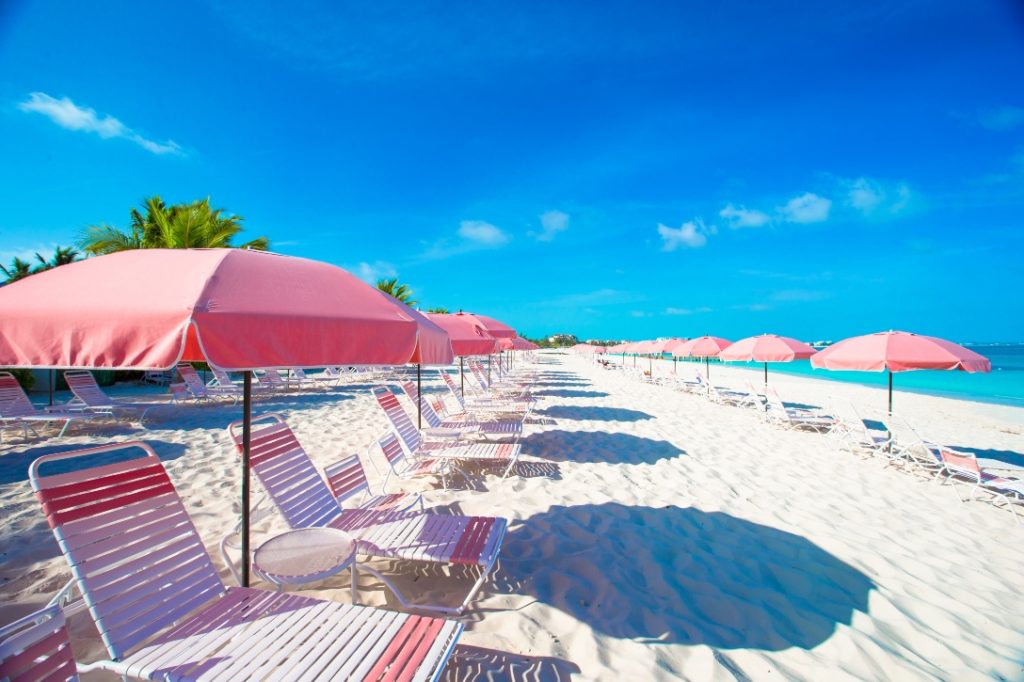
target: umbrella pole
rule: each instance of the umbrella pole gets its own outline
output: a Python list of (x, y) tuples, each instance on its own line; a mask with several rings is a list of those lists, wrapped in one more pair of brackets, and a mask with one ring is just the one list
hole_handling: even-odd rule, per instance
[(708, 356), (707, 356), (705, 357), (706, 367), (706, 379), (710, 382), (709, 358)]
[(421, 364), (417, 362), (417, 413), (418, 423), (417, 425), (418, 429), (422, 429), (422, 404), (421, 381)]
[(55, 377), (54, 370), (50, 368), (49, 373), (49, 406), (52, 407), (53, 405), (54, 389)]
[(766, 361), (764, 364), (764, 383), (765, 389), (767, 392), (768, 380), (768, 366)]
[(888, 412), (890, 419), (892, 415), (892, 401), (893, 379), (891, 370), (889, 370), (888, 383)]
[(242, 443), (242, 477), (241, 500), (242, 511), (241, 528), (241, 551), (242, 555), (241, 572), (241, 587), (249, 587), (250, 557), (250, 456), (251, 442), (251, 371), (246, 371), (243, 377), (243, 420)]
[(488, 361), (487, 366), (487, 379), (488, 387), (490, 387), (491, 381), (491, 371), (492, 353), (487, 356)]
[(460, 389), (462, 396), (463, 400), (465, 399), (464, 382), (464, 358), (460, 356)]

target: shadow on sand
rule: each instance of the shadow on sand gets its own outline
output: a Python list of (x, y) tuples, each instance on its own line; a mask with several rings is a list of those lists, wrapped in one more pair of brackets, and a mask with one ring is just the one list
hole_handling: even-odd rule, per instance
[(517, 594), (530, 594), (611, 637), (656, 643), (704, 644), (715, 648), (778, 651), (793, 647), (810, 649), (829, 639), (838, 624), (849, 624), (856, 611), (867, 611), (869, 592), (875, 587), (866, 575), (800, 536), (717, 512), (707, 512), (691, 507), (636, 507), (607, 503), (567, 507), (556, 505), (510, 529), (503, 543), (501, 569), (495, 576), (494, 590)]
[(659, 461), (687, 454), (684, 450), (667, 441), (653, 439), (622, 433), (609, 433), (598, 431), (577, 431), (552, 430), (531, 434), (520, 441), (524, 454), (553, 461), (585, 463), (608, 463), (653, 464)]
[[(0, 455), (0, 484), (18, 483), (28, 480), (28, 471), (31, 464), (36, 458), (49, 454), (84, 449), (107, 443), (105, 441), (94, 444), (72, 443), (55, 439), (49, 443), (17, 450)], [(130, 450), (103, 454), (87, 458), (76, 458), (66, 461), (57, 461), (46, 465), (43, 474), (62, 473), (109, 463), (140, 456), (141, 452), (136, 447)], [(165, 462), (177, 459), (185, 454), (187, 449), (184, 444), (144, 438), (146, 432), (135, 430), (133, 440), (141, 440), (154, 449), (161, 460)]]
[(983, 449), (959, 445), (949, 446), (954, 450), (965, 452), (972, 453), (979, 459), (989, 459), (1015, 466), (1024, 467), (1024, 453), (1005, 450)]
[(560, 419), (632, 422), (653, 419), (652, 415), (641, 411), (622, 408), (591, 406), (554, 406), (535, 411), (545, 416)]
[(535, 396), (573, 398), (601, 398), (610, 396), (607, 392), (567, 389), (549, 390), (537, 391), (532, 394)]
[(468, 645), (459, 644), (455, 648), (440, 679), (449, 682), (498, 681), (562, 682), (581, 672), (576, 663), (553, 657), (523, 655)]

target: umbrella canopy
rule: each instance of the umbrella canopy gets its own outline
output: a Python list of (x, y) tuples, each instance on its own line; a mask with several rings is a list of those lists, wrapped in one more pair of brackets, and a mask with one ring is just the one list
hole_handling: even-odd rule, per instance
[(691, 357), (704, 358), (706, 367), (706, 375), (709, 379), (710, 372), (709, 358), (718, 356), (722, 350), (728, 347), (732, 343), (728, 340), (723, 338), (710, 336), (703, 336), (693, 339), (691, 339), (680, 344), (672, 350), (673, 357)]
[(790, 362), (796, 360), (809, 358), (817, 352), (814, 348), (807, 344), (792, 338), (769, 334), (764, 334), (743, 339), (730, 345), (719, 354), (719, 359), (725, 361), (755, 361), (764, 363), (764, 382), (766, 387), (768, 382), (768, 362)]
[(535, 346), (529, 341), (521, 337), (517, 336), (511, 340), (512, 347), (513, 350), (525, 351), (532, 350)]
[[(74, 368), (169, 369), (182, 360), (201, 360), (227, 370), (285, 367), (318, 367), (337, 364), (406, 364), (415, 355), (421, 328), (410, 309), (339, 268), (322, 262), (255, 251), (228, 249), (144, 250), (121, 252), (69, 264), (30, 277), (0, 289), (0, 366)], [(243, 382), (241, 521), (242, 584), (248, 585), (250, 553), (249, 528), (250, 498), (251, 372), (245, 370)], [(421, 349), (424, 357), (437, 351), (432, 341)]]
[(426, 317), (442, 329), (448, 334), (454, 355), (459, 357), (475, 355), (487, 355), (498, 351), (496, 339), (479, 324), (473, 321), (472, 316), (453, 314), (443, 314), (427, 313)]
[(960, 370), (968, 372), (991, 372), (991, 362), (983, 356), (955, 343), (937, 338), (899, 331), (888, 331), (845, 339), (815, 354), (811, 359), (812, 367), (834, 370), (889, 371), (889, 413), (892, 414), (892, 373), (925, 369), (938, 370)]
[(970, 372), (991, 372), (991, 363), (987, 358), (960, 345), (943, 339), (898, 331), (888, 331), (854, 337), (841, 341), (819, 352), (812, 360), (812, 367), (839, 370), (884, 371), (899, 372), (925, 369), (942, 370), (960, 370)]
[(143, 249), (91, 258), (42, 272), (0, 289), (0, 366), (50, 368), (112, 368), (150, 370), (170, 369), (180, 361), (204, 361), (228, 371), (283, 367), (319, 367), (335, 364), (405, 364), (415, 353), (420, 330), (412, 311), (340, 268), (326, 263), (263, 252), (234, 249)]
[(513, 338), (518, 335), (515, 330), (509, 326), (493, 318), (478, 314), (459, 312), (454, 316), (465, 318), (484, 329), (487, 333), (496, 338)]
[(746, 338), (731, 344), (719, 353), (719, 358), (724, 361), (788, 362), (800, 359), (808, 359), (817, 352), (814, 348), (807, 344), (792, 338), (769, 334), (763, 334)]
[(685, 343), (685, 339), (673, 338), (668, 338), (650, 342), (650, 348), (649, 352), (657, 354), (662, 354), (667, 352), (671, 352)]
[(702, 337), (691, 339), (680, 344), (671, 351), (674, 357), (693, 357), (704, 358), (717, 357), (721, 351), (731, 345), (730, 341), (724, 338), (709, 336), (702, 336)]
[(412, 356), (409, 360), (409, 364), (426, 365), (450, 365), (454, 359), (451, 341), (447, 332), (428, 318), (422, 313), (405, 305), (386, 292), (380, 291), (381, 295), (401, 306), (408, 308), (408, 314), (416, 321), (418, 328), (417, 343)]

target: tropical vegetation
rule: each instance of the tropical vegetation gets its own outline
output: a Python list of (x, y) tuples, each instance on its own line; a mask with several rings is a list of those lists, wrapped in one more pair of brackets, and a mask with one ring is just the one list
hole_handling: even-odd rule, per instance
[(376, 284), (376, 288), (390, 295), (408, 306), (414, 306), (417, 302), (412, 297), (414, 292), (409, 286), (403, 283), (399, 283), (397, 278), (389, 278), (385, 279), (379, 279)]
[[(242, 232), (244, 219), (240, 216), (225, 213), (224, 209), (212, 208), (209, 197), (188, 203), (168, 205), (157, 195), (144, 200), (139, 208), (133, 208), (130, 213), (130, 224), (127, 230), (105, 224), (88, 226), (79, 241), (79, 246), (86, 252), (93, 255), (101, 255), (127, 250), (151, 248), (226, 248), (235, 247), (233, 240)], [(269, 240), (262, 236), (236, 246), (258, 250), (268, 250)]]
[(37, 252), (35, 256), (38, 264), (34, 265), (30, 262), (16, 256), (7, 267), (0, 264), (0, 269), (6, 276), (5, 285), (14, 282), (33, 274), (74, 262), (81, 259), (81, 253), (73, 247), (66, 247), (56, 246), (53, 255), (47, 258)]
[(441, 314), (450, 314), (450, 309), (443, 307), (432, 307), (427, 310), (428, 313)]

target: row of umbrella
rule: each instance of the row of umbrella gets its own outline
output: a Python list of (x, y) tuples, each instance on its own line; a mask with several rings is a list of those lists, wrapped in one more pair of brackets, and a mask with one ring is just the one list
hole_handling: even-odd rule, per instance
[(511, 327), (486, 316), (461, 313), (450, 315), (421, 314), (336, 266), (317, 261), (257, 251), (230, 249), (147, 249), (115, 253), (68, 264), (0, 288), (0, 366), (49, 369), (171, 370), (179, 361), (201, 361), (227, 371), (243, 371), (242, 497), (242, 583), (248, 584), (250, 486), (251, 370), (349, 365), (447, 365), (466, 355), (486, 355), (524, 344)]
[(969, 372), (991, 372), (991, 363), (987, 358), (956, 343), (939, 338), (900, 331), (887, 331), (849, 338), (820, 350), (798, 340), (773, 334), (763, 334), (732, 342), (721, 337), (705, 336), (693, 339), (671, 339), (626, 343), (608, 347), (605, 352), (639, 355), (661, 355), (669, 352), (674, 357), (703, 358), (709, 372), (709, 358), (717, 358), (723, 361), (764, 362), (764, 383), (768, 384), (768, 363), (809, 359), (815, 369), (888, 372), (888, 413), (892, 414), (893, 373), (917, 370), (957, 370)]

